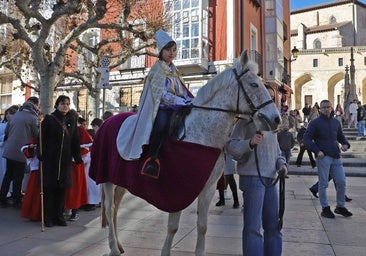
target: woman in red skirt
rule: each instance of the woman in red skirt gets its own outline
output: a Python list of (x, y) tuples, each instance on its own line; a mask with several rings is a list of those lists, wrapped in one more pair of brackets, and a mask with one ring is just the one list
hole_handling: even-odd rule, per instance
[(22, 151), (25, 155), (27, 159), (27, 163), (30, 168), (30, 176), (27, 185), (25, 194), (23, 199), (21, 211), (21, 217), (29, 219), (33, 221), (41, 221), (41, 195), (39, 179), (39, 161), (35, 153), (36, 147), (36, 141), (35, 139), (30, 142), (21, 148)]
[[(76, 221), (79, 217), (78, 213), (78, 209), (82, 206), (88, 204), (87, 185), (85, 174), (85, 163), (78, 164), (72, 161), (72, 187), (66, 191), (65, 205), (65, 209), (72, 209), (69, 221)], [(90, 135), (87, 132), (85, 128), (80, 124), (80, 119), (78, 119), (77, 127), (81, 148), (81, 156), (83, 156), (85, 148), (81, 146), (91, 142), (87, 141), (89, 137), (92, 142)], [(87, 138), (85, 138), (85, 134), (87, 134)]]

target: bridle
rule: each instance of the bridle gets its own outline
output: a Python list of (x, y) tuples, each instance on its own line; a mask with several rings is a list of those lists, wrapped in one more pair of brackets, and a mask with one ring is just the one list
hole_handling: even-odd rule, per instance
[[(247, 68), (239, 75), (238, 76), (237, 70), (234, 68), (230, 70), (232, 70), (235, 76), (238, 85), (238, 89), (236, 106), (236, 110), (231, 110), (219, 108), (199, 106), (192, 104), (187, 105), (188, 107), (208, 110), (224, 112), (231, 113), (239, 115), (247, 115), (251, 117), (253, 117), (257, 111), (269, 104), (273, 103), (273, 100), (269, 100), (263, 103), (258, 106), (255, 106), (255, 105), (249, 96), (246, 90), (245, 89), (243, 82), (241, 81), (241, 77), (251, 70)], [(247, 103), (251, 110), (250, 113), (246, 112), (240, 112), (239, 107), (240, 91), (242, 91)], [(258, 86), (253, 84), (252, 86)]]

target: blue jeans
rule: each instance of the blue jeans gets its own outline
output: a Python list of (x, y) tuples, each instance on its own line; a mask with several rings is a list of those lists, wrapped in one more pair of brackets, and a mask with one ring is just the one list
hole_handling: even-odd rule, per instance
[(291, 150), (287, 151), (281, 150), (281, 156), (285, 158), (286, 159), (286, 163), (289, 164), (291, 156)]
[[(258, 177), (241, 175), (239, 181), (239, 186), (243, 193), (244, 208), (243, 213), (244, 224), (242, 236), (242, 242), (243, 256), (280, 256), (282, 252), (282, 234), (278, 228), (279, 209), (278, 194), (278, 190), (276, 185), (266, 189)], [(271, 184), (274, 179), (267, 178), (263, 178), (265, 184)], [(261, 233), (261, 225), (263, 225), (263, 236)]]
[(357, 124), (358, 126), (358, 136), (364, 136), (365, 134), (365, 126), (366, 120), (360, 120), (360, 122), (359, 120)]
[(333, 158), (326, 155), (323, 159), (316, 158), (318, 172), (319, 182), (319, 195), (320, 203), (323, 208), (329, 206), (326, 190), (328, 186), (329, 180), (329, 176), (333, 177), (335, 183), (337, 204), (338, 207), (344, 207), (345, 203), (345, 193), (346, 179), (341, 158)]

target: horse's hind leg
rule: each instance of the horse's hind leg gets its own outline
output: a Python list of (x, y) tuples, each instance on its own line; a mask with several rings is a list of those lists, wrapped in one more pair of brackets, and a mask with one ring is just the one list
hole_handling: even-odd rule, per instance
[(105, 216), (107, 220), (109, 227), (109, 234), (108, 236), (110, 252), (109, 256), (118, 256), (122, 254), (120, 253), (124, 253), (124, 251), (118, 240), (117, 233), (116, 217), (118, 208), (116, 208), (115, 199), (115, 193), (116, 185), (115, 185), (111, 183), (106, 183), (102, 184), (102, 199), (103, 207), (105, 212)]
[[(116, 231), (118, 230), (117, 221), (117, 215), (120, 204), (124, 195), (126, 191), (126, 189), (122, 187), (116, 186), (115, 191), (114, 201), (115, 209), (113, 219), (114, 217), (114, 228)], [(122, 252), (120, 253), (124, 253), (124, 250), (119, 240), (118, 236), (118, 232), (116, 232), (116, 234), (115, 235), (119, 250)]]
[(173, 239), (179, 227), (179, 222), (181, 214), (181, 211), (173, 213), (169, 213), (168, 223), (167, 230), (167, 236), (162, 249), (161, 256), (170, 256), (170, 253), (172, 245)]

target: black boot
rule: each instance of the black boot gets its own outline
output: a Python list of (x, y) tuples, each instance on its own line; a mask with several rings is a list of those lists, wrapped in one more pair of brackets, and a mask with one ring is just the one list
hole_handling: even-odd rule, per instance
[(221, 206), (225, 206), (224, 190), (219, 189), (219, 200), (216, 204), (217, 207)]
[(236, 192), (233, 192), (233, 197), (234, 201), (233, 208), (235, 209), (239, 208), (239, 205), (238, 196)]

